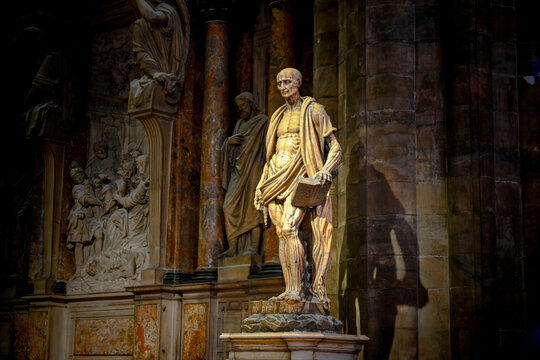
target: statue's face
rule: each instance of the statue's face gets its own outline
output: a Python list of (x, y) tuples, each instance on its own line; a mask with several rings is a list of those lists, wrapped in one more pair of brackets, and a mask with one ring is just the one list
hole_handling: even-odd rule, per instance
[(106, 148), (99, 148), (95, 150), (95, 154), (98, 159), (103, 160), (107, 158), (108, 154), (108, 152)]
[(131, 177), (133, 174), (133, 170), (134, 170), (132, 166), (128, 165), (129, 166), (124, 166), (122, 169), (122, 173), (127, 177)]
[(300, 85), (299, 79), (289, 72), (281, 72), (277, 78), (277, 87), (281, 94), (284, 99), (290, 98), (292, 96), (298, 94), (298, 89)]
[(240, 118), (245, 119), (250, 115), (251, 111), (251, 107), (249, 101), (248, 101), (244, 99), (237, 99), (236, 101), (235, 99), (236, 105), (237, 105)]
[(93, 179), (93, 185), (95, 189), (101, 189), (103, 185), (103, 181), (98, 177), (97, 177)]
[(76, 184), (83, 184), (85, 179), (85, 175), (84, 172), (80, 171), (78, 172), (77, 172), (73, 175), (73, 179)]

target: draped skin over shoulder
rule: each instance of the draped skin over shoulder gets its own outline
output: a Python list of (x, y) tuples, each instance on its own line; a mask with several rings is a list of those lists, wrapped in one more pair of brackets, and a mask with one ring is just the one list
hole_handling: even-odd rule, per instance
[(286, 109), (286, 104), (277, 109), (271, 118), (266, 139), (266, 165), (261, 181), (262, 203), (266, 206), (275, 199), (283, 200), (294, 191), (299, 177), (304, 176), (312, 177), (325, 166), (331, 168), (334, 164), (325, 164), (324, 157), (324, 149), (325, 139), (337, 130), (332, 125), (330, 119), (323, 106), (316, 102), (313, 97), (302, 97), (300, 132), (300, 150), (288, 165), (279, 170), (273, 168), (270, 161), (274, 153), (277, 139), (277, 129)]

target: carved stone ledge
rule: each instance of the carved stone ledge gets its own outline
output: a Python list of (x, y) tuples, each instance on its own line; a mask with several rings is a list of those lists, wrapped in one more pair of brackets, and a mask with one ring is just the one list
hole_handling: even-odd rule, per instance
[(195, 272), (191, 278), (182, 282), (184, 284), (208, 283), (209, 283), (218, 281), (217, 280), (217, 269), (203, 269), (205, 270), (201, 270), (195, 271)]
[(179, 271), (169, 271), (167, 272), (166, 272), (162, 280), (163, 284), (168, 285), (175, 285), (184, 283), (187, 281), (191, 280), (193, 276), (193, 274), (184, 273)]
[(272, 278), (283, 277), (283, 274), (281, 264), (273, 264), (269, 263), (271, 264), (263, 264), (260, 271), (258, 273), (250, 275), (248, 279), (255, 279)]
[(237, 0), (230, 0), (226, 1), (220, 0), (198, 0), (198, 6), (202, 19), (206, 21), (218, 20), (229, 21), (232, 17)]
[(252, 273), (256, 273), (260, 270), (262, 262), (262, 257), (257, 255), (242, 255), (244, 256), (227, 257), (218, 259), (218, 281), (247, 280)]

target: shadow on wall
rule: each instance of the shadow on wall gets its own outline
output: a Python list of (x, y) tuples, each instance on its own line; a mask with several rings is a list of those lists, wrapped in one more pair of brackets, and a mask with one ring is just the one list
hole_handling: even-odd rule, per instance
[[(341, 317), (346, 323), (346, 331), (351, 334), (360, 333), (371, 337), (365, 355), (365, 359), (388, 359), (393, 354), (403, 358), (416, 358), (418, 354), (418, 320), (417, 311), (428, 303), (427, 292), (419, 278), (418, 245), (415, 216), (407, 215), (404, 207), (394, 194), (384, 175), (368, 162), (365, 169), (351, 169), (347, 181), (347, 214), (352, 213), (348, 210), (358, 206), (363, 210), (358, 218), (348, 219), (346, 240), (342, 244), (341, 254), (346, 254), (346, 271), (340, 271), (340, 284), (346, 284), (343, 294), (343, 304)], [(370, 185), (363, 184), (352, 178), (358, 174), (365, 174), (366, 169)], [(350, 191), (350, 187), (358, 187), (358, 191)], [(342, 265), (345, 259), (341, 259)]]

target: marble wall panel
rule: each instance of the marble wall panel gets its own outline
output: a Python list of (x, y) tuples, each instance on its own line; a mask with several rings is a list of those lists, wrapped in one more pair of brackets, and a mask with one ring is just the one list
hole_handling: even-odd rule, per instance
[(0, 320), (0, 359), (9, 356), (10, 344), (10, 329), (12, 324), (11, 323), (8, 318), (3, 318), (1, 319)]
[(28, 346), (29, 314), (27, 313), (17, 313), (13, 315), (13, 344), (14, 352), (13, 356), (15, 360), (25, 360), (26, 358), (29, 345)]
[(28, 351), (27, 356), (28, 360), (41, 360), (46, 358), (47, 354), (47, 348), (49, 324), (49, 313), (44, 311), (29, 312), (28, 339)]
[(207, 337), (207, 328), (208, 308), (208, 304), (185, 304), (184, 307), (183, 318), (182, 341), (182, 360), (202, 360), (206, 359)]
[(158, 359), (159, 337), (158, 305), (154, 304), (145, 305), (137, 306), (136, 311), (136, 336), (134, 352), (134, 360), (151, 360)]
[(103, 356), (108, 355), (132, 355), (134, 346), (134, 323), (133, 319), (127, 318), (111, 318), (107, 319), (80, 319), (75, 321), (74, 340), (74, 355), (88, 356), (93, 355)]

